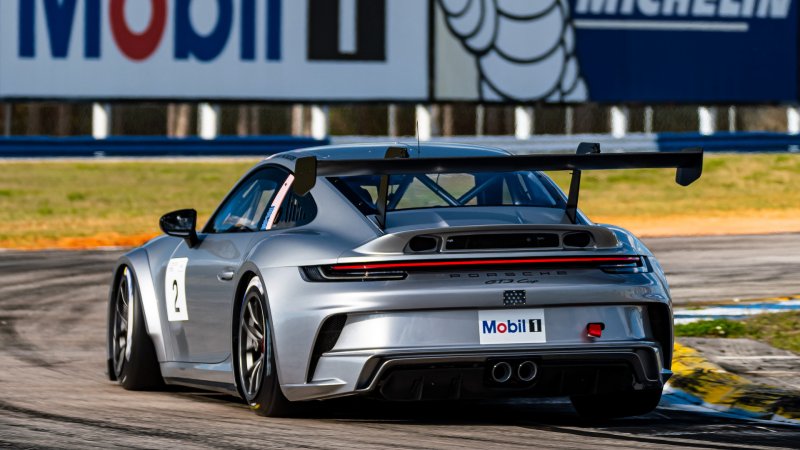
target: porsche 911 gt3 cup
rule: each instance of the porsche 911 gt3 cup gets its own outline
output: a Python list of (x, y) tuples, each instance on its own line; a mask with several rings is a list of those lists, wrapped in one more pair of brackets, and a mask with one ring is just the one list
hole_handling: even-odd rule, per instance
[[(598, 144), (581, 144), (576, 154), (513, 155), (503, 150), (461, 145), (370, 145), (309, 148), (278, 154), (261, 161), (239, 181), (203, 228), (197, 231), (195, 210), (174, 211), (160, 218), (163, 235), (121, 257), (115, 269), (109, 304), (108, 367), (110, 377), (129, 389), (156, 388), (164, 383), (197, 387), (240, 396), (262, 415), (288, 415), (297, 402), (357, 395), (401, 401), (569, 396), (580, 415), (609, 417), (641, 414), (655, 409), (670, 373), (672, 342), (671, 298), (663, 271), (649, 250), (634, 235), (616, 226), (594, 224), (577, 207), (582, 169), (677, 168), (676, 182), (686, 186), (701, 176), (702, 150), (669, 153), (600, 153)], [(567, 195), (542, 171), (571, 170), (572, 181)]]

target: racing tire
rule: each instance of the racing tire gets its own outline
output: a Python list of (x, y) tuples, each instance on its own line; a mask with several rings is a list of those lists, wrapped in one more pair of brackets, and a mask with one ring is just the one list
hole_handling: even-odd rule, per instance
[(610, 394), (603, 394), (571, 397), (571, 401), (575, 409), (581, 417), (594, 420), (598, 420), (642, 415), (651, 412), (658, 406), (662, 393), (662, 389), (647, 389), (649, 390), (621, 392)]
[(108, 325), (108, 345), (109, 353), (108, 368), (110, 380), (116, 380), (126, 390), (155, 390), (163, 388), (164, 383), (153, 343), (147, 332), (138, 286), (131, 268), (123, 267), (109, 304)]
[(234, 329), (234, 349), (238, 387), (242, 397), (258, 415), (269, 417), (283, 417), (291, 415), (293, 408), (281, 390), (278, 378), (274, 346), (274, 338), (267, 312), (266, 301), (262, 283), (258, 276), (254, 276), (249, 282), (242, 297), (239, 312), (239, 316)]

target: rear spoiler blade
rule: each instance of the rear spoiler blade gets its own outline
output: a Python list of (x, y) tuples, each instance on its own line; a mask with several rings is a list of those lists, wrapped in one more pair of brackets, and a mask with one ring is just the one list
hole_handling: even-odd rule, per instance
[(358, 160), (318, 160), (313, 156), (299, 158), (296, 162), (296, 180), (294, 184), (295, 194), (304, 195), (315, 185), (317, 176), (396, 175), (414, 173), (512, 172), (523, 170), (549, 171), (582, 170), (638, 169), (643, 168), (677, 168), (676, 182), (685, 187), (698, 179), (702, 172), (703, 151), (699, 147), (676, 152), (639, 152), (594, 154), (563, 154), (446, 158), (380, 159)]
[[(385, 176), (418, 173), (512, 172), (523, 170), (546, 171), (573, 171), (573, 176), (579, 175), (571, 187), (572, 200), (568, 202), (568, 209), (577, 209), (577, 190), (580, 181), (579, 172), (585, 170), (638, 169), (645, 168), (676, 168), (676, 183), (686, 187), (701, 177), (704, 151), (700, 148), (685, 149), (679, 152), (651, 152), (599, 153), (599, 144), (581, 143), (576, 154), (548, 154), (496, 156), (431, 158), (409, 158), (396, 147), (389, 148), (385, 159), (345, 160), (318, 160), (313, 156), (298, 158), (295, 168), (294, 192), (298, 195), (303, 196), (315, 186), (317, 176), (347, 176), (380, 175)], [(571, 221), (576, 222), (573, 215)]]

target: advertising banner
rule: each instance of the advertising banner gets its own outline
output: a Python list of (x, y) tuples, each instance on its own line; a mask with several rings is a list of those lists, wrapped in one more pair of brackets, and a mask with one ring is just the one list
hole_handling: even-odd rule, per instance
[(504, 0), (437, 0), (434, 25), (436, 99), (441, 100), (526, 101), (667, 102), (699, 103), (712, 102), (767, 102), (794, 101), (798, 100), (797, 33), (798, 13), (796, 0), (570, 0), (544, 0), (526, 1)]
[(428, 32), (407, 32), (427, 23), (427, 0), (340, 0), (153, 0), (1, 0), (0, 5), (0, 97), (90, 99), (212, 99), (290, 101), (321, 100), (325, 101), (390, 99), (400, 101), (428, 99)]
[(291, 102), (422, 102), (453, 101), (520, 103), (544, 102), (669, 103), (757, 103), (798, 101), (798, 0), (3, 0), (0, 4), (0, 99), (138, 100), (227, 100)]

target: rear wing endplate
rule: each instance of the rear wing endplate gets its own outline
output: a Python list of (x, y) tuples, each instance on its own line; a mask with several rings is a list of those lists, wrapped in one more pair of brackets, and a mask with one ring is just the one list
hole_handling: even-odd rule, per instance
[(428, 158), (410, 158), (406, 149), (402, 147), (389, 147), (385, 159), (343, 160), (318, 160), (313, 156), (298, 158), (296, 162), (294, 190), (297, 195), (305, 195), (315, 186), (317, 177), (338, 176), (382, 175), (377, 201), (378, 221), (381, 227), (385, 227), (386, 201), (388, 194), (389, 176), (405, 174), (460, 173), (479, 172), (514, 172), (523, 170), (544, 171), (574, 171), (565, 212), (572, 223), (576, 223), (581, 171), (587, 170), (635, 169), (648, 168), (676, 168), (676, 183), (687, 187), (702, 175), (703, 153), (702, 148), (691, 148), (676, 152), (650, 152), (600, 153), (600, 146), (596, 143), (580, 143), (576, 154), (546, 154), (498, 156)]

